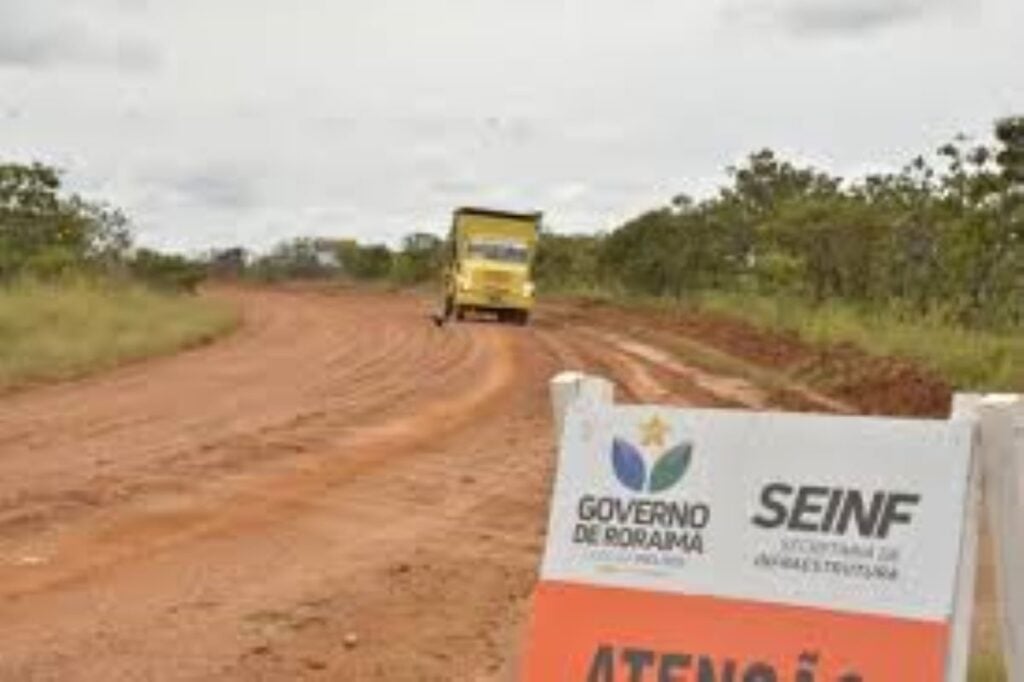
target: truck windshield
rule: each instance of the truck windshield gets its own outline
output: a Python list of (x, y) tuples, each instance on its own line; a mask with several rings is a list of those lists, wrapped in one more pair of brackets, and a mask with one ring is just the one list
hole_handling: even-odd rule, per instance
[(515, 263), (524, 264), (528, 262), (529, 252), (524, 244), (513, 242), (485, 241), (471, 241), (468, 246), (468, 257), (508, 263)]

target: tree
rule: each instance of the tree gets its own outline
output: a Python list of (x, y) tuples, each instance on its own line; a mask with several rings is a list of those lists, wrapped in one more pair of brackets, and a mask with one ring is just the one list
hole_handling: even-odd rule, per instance
[(998, 154), (997, 160), (1006, 178), (1013, 183), (1019, 185), (1024, 185), (1024, 116), (1006, 117), (996, 123), (995, 130), (996, 137), (1003, 147)]
[(598, 263), (602, 245), (602, 235), (562, 235), (543, 230), (539, 236), (536, 254), (534, 261), (534, 276), (539, 285), (548, 289), (561, 289), (582, 290), (594, 288), (601, 283), (598, 276)]
[(243, 247), (238, 246), (225, 249), (215, 250), (210, 253), (208, 259), (208, 267), (215, 276), (224, 277), (239, 277), (243, 275), (249, 260), (249, 252)]
[[(859, 305), (947, 316), (950, 320), (973, 325), (1016, 324), (1024, 320), (1024, 117), (1015, 117), (996, 124), (997, 149), (959, 136), (930, 157), (918, 156), (897, 173), (871, 176), (852, 183), (813, 168), (794, 164), (765, 149), (752, 154), (739, 165), (728, 169), (729, 181), (716, 195), (698, 202), (679, 192), (666, 206), (651, 209), (624, 223), (600, 241), (596, 263), (598, 276), (604, 284), (640, 294), (677, 296), (716, 288), (806, 298), (818, 304), (838, 300)], [(573, 261), (563, 255), (559, 269)]]
[(336, 243), (336, 251), (343, 271), (348, 275), (357, 279), (380, 279), (386, 277), (392, 272), (393, 262), (393, 256), (389, 248), (384, 245), (370, 245), (364, 246), (353, 240), (342, 240)]
[(256, 260), (252, 269), (258, 277), (271, 280), (299, 278), (320, 278), (329, 277), (340, 273), (341, 267), (339, 252), (339, 243), (334, 240), (309, 237), (300, 237), (281, 242), (274, 246), (270, 253)]
[(443, 265), (444, 241), (439, 237), (433, 234), (424, 232), (417, 232), (406, 236), (403, 240), (401, 249), (394, 257), (392, 275), (400, 284), (417, 284), (438, 278)]
[(71, 269), (89, 267), (108, 267), (120, 261), (128, 251), (131, 242), (129, 221), (121, 211), (105, 204), (88, 202), (77, 196), (61, 197), (60, 174), (54, 169), (45, 165), (0, 164), (0, 280), (26, 271), (38, 275), (56, 275)]
[(133, 275), (152, 286), (164, 289), (194, 292), (205, 275), (203, 265), (180, 255), (166, 254), (144, 248), (138, 250), (129, 261), (130, 270)]

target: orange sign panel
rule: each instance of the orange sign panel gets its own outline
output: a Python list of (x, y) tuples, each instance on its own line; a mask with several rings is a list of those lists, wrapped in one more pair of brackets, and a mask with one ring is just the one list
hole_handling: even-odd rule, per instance
[(948, 631), (946, 624), (705, 597), (687, 596), (547, 582), (540, 585), (535, 593), (533, 614), (522, 680), (529, 682), (905, 682), (943, 679)]

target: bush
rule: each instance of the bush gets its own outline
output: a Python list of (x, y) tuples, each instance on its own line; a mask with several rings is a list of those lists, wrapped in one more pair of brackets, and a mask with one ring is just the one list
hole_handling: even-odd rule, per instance
[(141, 281), (160, 289), (194, 292), (205, 276), (204, 266), (178, 255), (168, 255), (145, 249), (141, 249), (135, 253), (129, 262), (129, 272)]
[(207, 341), (232, 328), (237, 319), (230, 306), (206, 299), (158, 291), (131, 281), (87, 278), (73, 278), (59, 281), (20, 280), (0, 286), (0, 389), (32, 380), (62, 378)]
[(105, 205), (87, 202), (76, 196), (66, 197), (61, 194), (60, 175), (55, 169), (38, 164), (28, 165), (0, 163), (0, 281), (26, 275), (45, 278), (64, 275), (73, 270), (92, 270), (118, 260), (127, 252), (130, 242), (127, 219), (121, 212)]

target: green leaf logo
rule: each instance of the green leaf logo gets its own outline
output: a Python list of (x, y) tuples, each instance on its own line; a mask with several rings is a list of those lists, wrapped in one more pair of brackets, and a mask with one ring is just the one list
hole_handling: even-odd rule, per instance
[(651, 473), (648, 488), (651, 493), (658, 493), (664, 491), (676, 484), (686, 472), (690, 464), (692, 456), (692, 444), (688, 442), (683, 442), (670, 449), (661, 456), (655, 464)]

